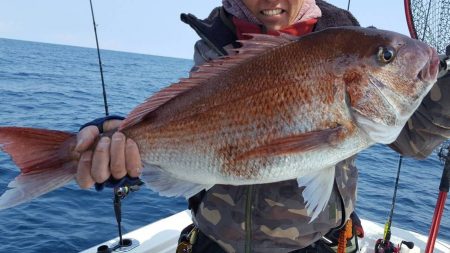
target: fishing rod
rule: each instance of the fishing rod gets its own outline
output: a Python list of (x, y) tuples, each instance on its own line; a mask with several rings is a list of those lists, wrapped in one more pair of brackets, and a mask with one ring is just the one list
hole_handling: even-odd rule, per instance
[(399, 158), (397, 174), (394, 190), (394, 191), (391, 208), (388, 218), (388, 220), (385, 225), (384, 237), (384, 241), (389, 241), (391, 236), (391, 227), (392, 219), (394, 211), (395, 204), (399, 181), (400, 174), (403, 157), (404, 156), (400, 155)]
[(439, 193), (430, 229), (429, 236), (425, 251), (427, 253), (433, 252), (434, 247), (437, 237), (439, 230), (440, 224), (449, 190), (450, 178), (450, 142), (446, 147), (442, 147), (439, 154), (440, 159), (444, 162), (444, 167), (439, 188)]
[(375, 248), (375, 253), (387, 253), (400, 252), (402, 244), (406, 245), (411, 250), (414, 246), (414, 242), (402, 241), (396, 248), (390, 240), (391, 238), (391, 227), (394, 210), (399, 182), (400, 173), (403, 159), (403, 155), (400, 155), (398, 164), (396, 180), (394, 190), (391, 207), (387, 222), (385, 223), (384, 234), (383, 238), (376, 241)]
[(92, 0), (90, 0), (91, 15), (92, 17), (93, 24), (95, 36), (97, 52), (99, 65), (101, 78), (102, 86), (103, 97), (105, 113), (106, 116), (109, 116), (108, 104), (107, 101), (106, 90), (104, 81), (102, 65), (100, 51), (99, 46), (97, 32), (97, 28), (96, 30), (97, 25), (95, 21), (94, 13), (93, 9)]
[[(115, 215), (118, 228), (119, 240), (117, 244), (110, 246), (106, 245), (102, 245), (97, 248), (97, 253), (125, 252), (139, 246), (139, 241), (132, 239), (123, 239), (122, 234), (121, 220), (122, 215), (121, 208), (121, 200), (125, 198), (129, 193), (139, 190), (143, 183), (139, 178), (131, 178), (127, 176), (119, 180), (109, 180), (105, 183), (101, 185), (96, 184), (96, 189), (101, 189), (105, 186), (114, 188), (114, 197), (113, 202)], [(103, 72), (102, 64), (98, 39), (95, 19), (93, 7), (92, 0), (90, 0), (90, 5), (92, 18), (95, 36), (98, 60), (99, 64), (102, 86), (104, 107), (106, 116), (109, 116), (109, 113), (105, 86)]]

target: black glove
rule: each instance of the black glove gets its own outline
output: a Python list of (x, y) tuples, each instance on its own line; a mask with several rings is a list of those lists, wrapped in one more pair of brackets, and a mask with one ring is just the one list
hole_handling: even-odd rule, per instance
[(108, 121), (109, 120), (124, 120), (125, 118), (121, 116), (114, 115), (110, 115), (112, 116), (109, 116), (98, 118), (83, 125), (79, 128), (79, 131), (88, 126), (96, 126), (101, 134), (102, 133), (104, 132), (103, 126), (104, 122)]
[[(103, 183), (95, 183), (95, 188), (97, 191), (101, 191), (105, 188), (103, 187), (111, 188), (127, 186), (135, 186), (135, 185), (139, 186), (143, 184), (141, 180), (138, 178), (132, 178), (128, 176), (126, 176), (121, 179), (116, 179), (111, 176), (108, 180)], [(86, 127), (89, 126), (96, 126), (101, 134), (102, 133), (104, 132), (103, 125), (106, 121), (111, 120), (124, 120), (125, 118), (121, 116), (114, 115), (110, 115), (112, 116), (109, 116), (98, 118), (85, 124), (81, 126), (79, 130), (81, 130)]]

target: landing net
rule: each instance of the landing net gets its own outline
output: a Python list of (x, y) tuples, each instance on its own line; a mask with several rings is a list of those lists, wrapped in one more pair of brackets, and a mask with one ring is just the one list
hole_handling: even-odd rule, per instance
[(445, 54), (445, 49), (448, 44), (450, 44), (450, 0), (405, 0), (405, 9), (409, 31), (412, 37), (426, 42), (430, 45), (436, 48), (439, 54)]

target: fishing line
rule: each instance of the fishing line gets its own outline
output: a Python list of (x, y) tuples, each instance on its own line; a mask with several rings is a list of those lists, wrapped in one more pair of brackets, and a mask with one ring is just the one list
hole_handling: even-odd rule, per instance
[(92, 1), (93, 0), (90, 0), (90, 3), (92, 18), (94, 30), (95, 35), (97, 52), (99, 64), (101, 79), (102, 84), (103, 98), (105, 111), (105, 115), (108, 116), (109, 116), (108, 104), (107, 101), (106, 90), (104, 81), (102, 65), (100, 52), (98, 40), (96, 27), (97, 25), (95, 21), (93, 8)]

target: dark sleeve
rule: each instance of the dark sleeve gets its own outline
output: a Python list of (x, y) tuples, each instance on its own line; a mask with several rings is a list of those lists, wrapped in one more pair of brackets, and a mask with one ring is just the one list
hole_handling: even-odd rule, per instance
[(351, 26), (360, 26), (360, 25), (356, 18), (349, 12), (343, 9), (337, 7), (325, 1), (320, 0), (316, 0), (316, 3), (321, 10), (322, 11), (322, 15), (319, 19), (313, 31), (319, 31), (330, 27)]
[(202, 65), (204, 63), (220, 57), (220, 56), (217, 52), (217, 51), (212, 48), (202, 39), (196, 42), (194, 48), (194, 58), (193, 56), (194, 61), (194, 65), (193, 69), (194, 69), (198, 66)]
[(227, 55), (226, 47), (237, 39), (235, 33), (234, 26), (231, 21), (231, 16), (225, 11), (223, 7), (216, 7), (206, 19), (199, 19), (191, 14), (181, 14), (180, 19), (187, 24), (198, 34), (201, 39), (196, 42), (194, 48), (194, 65), (191, 70), (191, 72), (196, 71), (199, 65), (217, 58), (224, 55)]
[(396, 141), (389, 146), (404, 155), (422, 159), (427, 157), (434, 149), (444, 141), (450, 138), (450, 73), (439, 79), (425, 98), (422, 103), (406, 124)]

